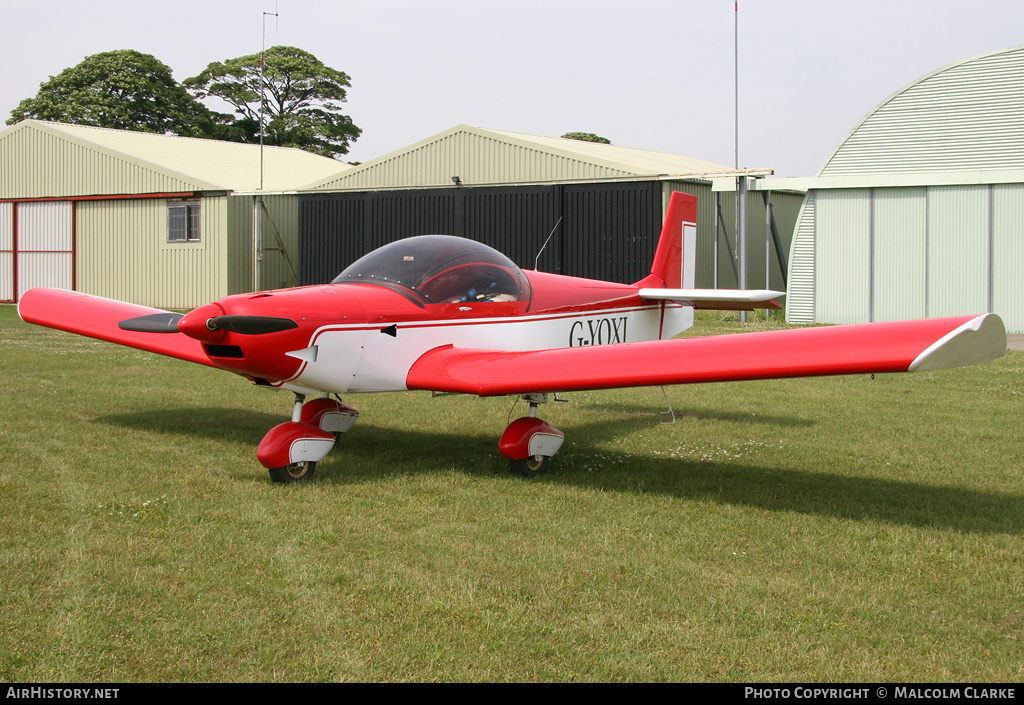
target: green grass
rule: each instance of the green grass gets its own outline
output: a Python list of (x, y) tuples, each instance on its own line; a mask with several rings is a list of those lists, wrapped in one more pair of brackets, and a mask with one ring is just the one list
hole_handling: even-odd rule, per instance
[[(0, 681), (1020, 681), (1024, 674), (1024, 447), (1019, 428), (1024, 388), (1024, 352), (975, 368), (929, 373), (669, 387), (677, 423), (661, 426), (664, 399), (658, 388), (579, 393), (567, 404), (548, 403), (541, 414), (568, 436), (548, 475), (528, 480), (510, 475), (496, 448), (505, 424), (526, 409), (510, 400), (406, 394), (350, 396), (362, 419), (320, 466), (310, 486), (273, 486), (254, 456), (260, 438), (290, 413), (291, 395), (259, 390), (233, 375), (24, 324), (5, 305), (0, 319)], [(695, 334), (785, 326), (759, 320), (743, 326), (724, 316), (701, 318)]]

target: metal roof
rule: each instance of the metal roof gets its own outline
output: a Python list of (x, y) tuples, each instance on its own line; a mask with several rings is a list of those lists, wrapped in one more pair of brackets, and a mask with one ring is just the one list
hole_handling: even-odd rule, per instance
[[(646, 178), (697, 179), (708, 180), (712, 177), (738, 173), (730, 167), (679, 155), (576, 140), (541, 136), (463, 125), (459, 125), (414, 144), (363, 164), (349, 171), (306, 184), (305, 190), (350, 190), (453, 186), (452, 176), (459, 176), (463, 185), (546, 183), (564, 181), (621, 180)], [(769, 169), (739, 171), (745, 174), (768, 174)]]
[(957, 62), (924, 76), (893, 94), (870, 112), (842, 141), (820, 170), (819, 177), (840, 177), (858, 175), (941, 173), (964, 171), (999, 172), (1024, 169), (1024, 46), (992, 52)]
[(733, 168), (681, 155), (631, 148), (615, 145), (571, 139), (539, 136), (503, 130), (486, 130), (488, 132), (527, 144), (544, 148), (552, 152), (588, 158), (596, 163), (604, 163), (610, 167), (633, 173), (638, 176), (697, 176), (706, 177), (710, 175), (736, 172)]
[[(0, 198), (29, 198), (167, 191), (221, 191), (250, 192), (260, 189), (260, 147), (256, 145), (30, 120), (26, 120), (0, 133), (0, 152), (5, 153), (0, 174)], [(291, 191), (312, 180), (334, 175), (353, 167), (332, 159), (293, 148), (264, 147), (264, 191)]]

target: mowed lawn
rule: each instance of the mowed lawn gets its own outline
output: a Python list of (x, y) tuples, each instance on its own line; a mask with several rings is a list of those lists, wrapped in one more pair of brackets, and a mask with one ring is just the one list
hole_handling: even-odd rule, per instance
[[(677, 419), (668, 426), (660, 388), (580, 393), (540, 411), (568, 437), (548, 474), (530, 480), (511, 475), (496, 448), (501, 431), (527, 407), (508, 398), (441, 397), (418, 393), (346, 397), (363, 415), (305, 486), (274, 486), (254, 456), (264, 432), (290, 415), (291, 395), (257, 389), (234, 375), (21, 323), (10, 305), (0, 311), (0, 681), (1020, 681), (1024, 676), (1024, 352), (969, 369), (930, 373), (698, 385), (666, 389)], [(695, 333), (716, 334), (779, 324), (739, 324), (725, 316), (701, 320)]]

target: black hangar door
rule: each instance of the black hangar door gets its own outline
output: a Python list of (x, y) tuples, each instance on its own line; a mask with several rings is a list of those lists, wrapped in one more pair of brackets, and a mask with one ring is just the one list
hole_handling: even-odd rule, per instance
[(565, 186), (563, 211), (565, 227), (561, 244), (564, 258), (563, 273), (568, 275), (624, 283), (636, 282), (649, 274), (662, 224), (661, 184), (655, 182), (632, 182), (571, 185)]

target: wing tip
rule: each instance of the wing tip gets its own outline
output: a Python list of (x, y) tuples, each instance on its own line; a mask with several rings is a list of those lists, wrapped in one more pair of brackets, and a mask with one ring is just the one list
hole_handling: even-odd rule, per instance
[(1005, 328), (1001, 318), (995, 314), (990, 313), (977, 316), (961, 325), (938, 340), (917, 356), (908, 368), (910, 372), (939, 370), (984, 363), (1001, 357), (1006, 353), (1007, 342)]

